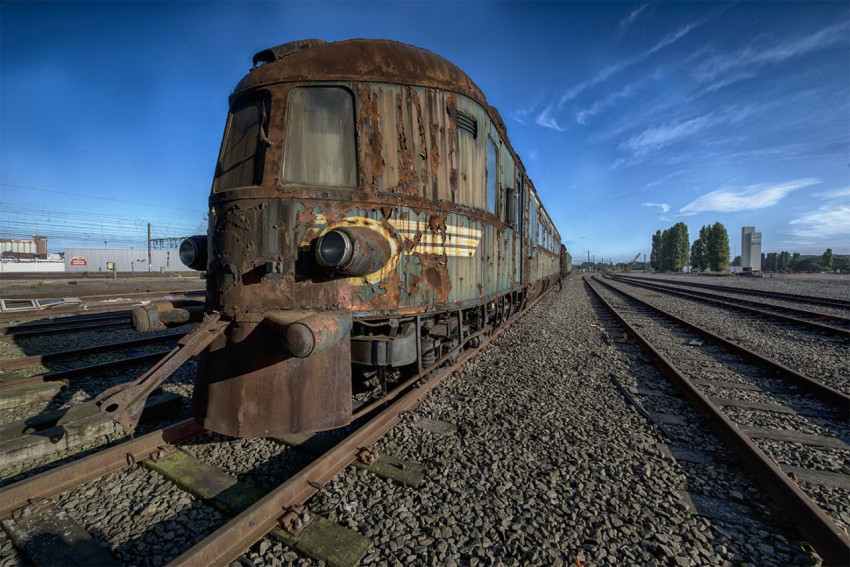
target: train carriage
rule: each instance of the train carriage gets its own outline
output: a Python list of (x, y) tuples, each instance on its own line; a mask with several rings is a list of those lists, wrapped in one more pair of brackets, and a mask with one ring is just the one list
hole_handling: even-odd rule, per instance
[(564, 275), (566, 249), (508, 140), (503, 120), (470, 78), (453, 64), (424, 49), (390, 41), (360, 39), (330, 43), (314, 40), (293, 42), (257, 53), (253, 68), (234, 90), (212, 189), (208, 235), (189, 238), (180, 249), (185, 263), (207, 272), (206, 311), (220, 313), (228, 322), (227, 330), (202, 353), (193, 399), (193, 414), (205, 428), (236, 437), (274, 436), (336, 428), (352, 420), (352, 392), (371, 384), (386, 389), (388, 382), (428, 370), (517, 312)]

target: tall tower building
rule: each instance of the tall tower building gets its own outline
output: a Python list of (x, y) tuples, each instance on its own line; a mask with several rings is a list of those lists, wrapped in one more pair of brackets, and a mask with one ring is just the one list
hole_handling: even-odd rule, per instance
[(744, 271), (761, 271), (761, 240), (762, 234), (759, 232), (755, 232), (754, 227), (742, 227), (741, 252), (741, 264)]

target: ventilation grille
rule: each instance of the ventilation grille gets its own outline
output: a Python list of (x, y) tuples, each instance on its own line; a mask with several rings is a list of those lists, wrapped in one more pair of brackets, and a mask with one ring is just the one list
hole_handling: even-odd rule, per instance
[(473, 135), (473, 138), (477, 138), (477, 120), (472, 116), (459, 111), (458, 112), (457, 122), (459, 128), (467, 131)]

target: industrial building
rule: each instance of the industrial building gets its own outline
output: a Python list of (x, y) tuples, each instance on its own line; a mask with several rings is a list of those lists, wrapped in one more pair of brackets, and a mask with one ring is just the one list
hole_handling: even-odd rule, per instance
[(181, 262), (177, 250), (152, 250), (149, 263), (147, 250), (123, 249), (85, 249), (67, 248), (65, 252), (65, 272), (109, 272), (109, 263), (114, 264), (115, 271), (132, 273), (141, 272), (193, 272)]
[(34, 235), (32, 239), (0, 239), (0, 254), (5, 259), (19, 259), (33, 260), (38, 259), (47, 260), (47, 238), (39, 235)]
[(761, 271), (761, 249), (762, 233), (755, 231), (755, 227), (752, 226), (748, 227), (742, 227), (741, 252), (741, 264), (743, 271)]

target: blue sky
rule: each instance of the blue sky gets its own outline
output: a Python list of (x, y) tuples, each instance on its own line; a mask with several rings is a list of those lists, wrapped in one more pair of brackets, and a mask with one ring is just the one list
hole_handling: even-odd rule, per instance
[(652, 233), (684, 221), (695, 239), (702, 225), (721, 221), (729, 231), (734, 252), (740, 249), (740, 226), (753, 225), (763, 233), (763, 251), (850, 253), (850, 7), (847, 2), (277, 2), (40, 3), (3, 1), (0, 5), (0, 238), (48, 234), (51, 252), (73, 247), (145, 247), (147, 222), (157, 238), (204, 232), (203, 218), (231, 90), (250, 67), (252, 55), (261, 49), (296, 39), (389, 38), (427, 48), (457, 64), (480, 86), (505, 119), (512, 142), (574, 258), (602, 257), (624, 262), (650, 250)]

